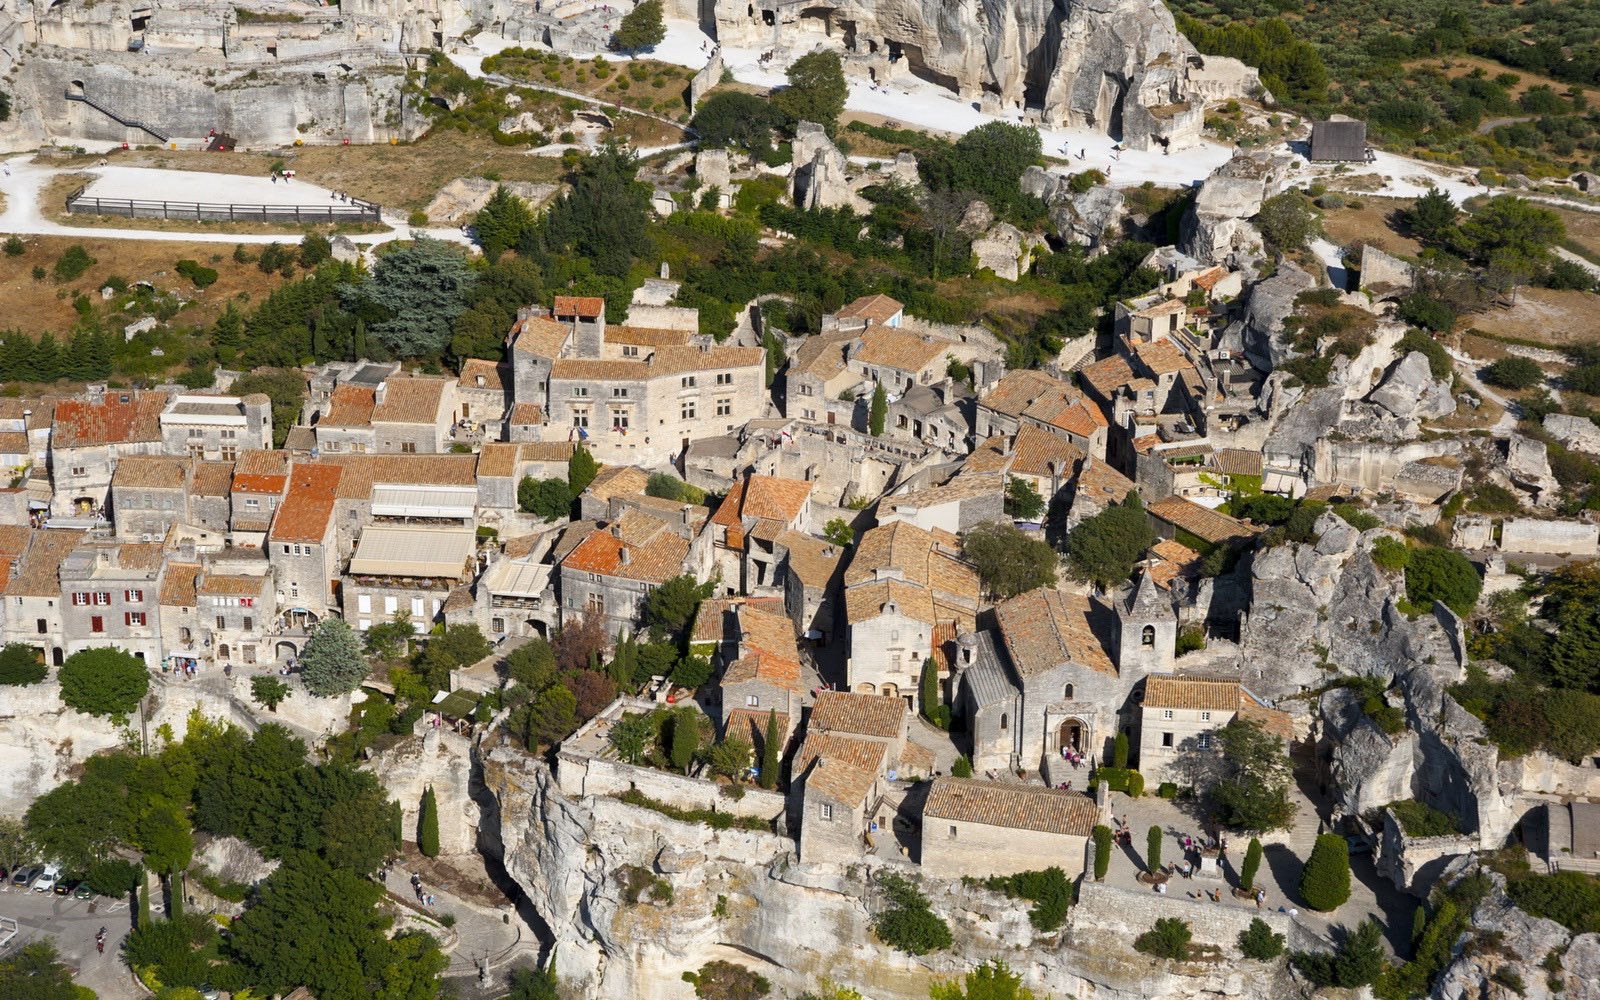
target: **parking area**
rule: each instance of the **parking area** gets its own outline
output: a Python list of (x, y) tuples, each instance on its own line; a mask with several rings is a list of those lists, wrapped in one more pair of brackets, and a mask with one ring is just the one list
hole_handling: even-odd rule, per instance
[[(134, 1000), (138, 993), (120, 957), (121, 942), (131, 928), (132, 914), (126, 900), (89, 900), (32, 891), (13, 886), (8, 881), (0, 892), (0, 925), (10, 931), (10, 921), (16, 921), (16, 933), (3, 949), (8, 954), (30, 942), (46, 938), (53, 940), (62, 961), (74, 970), (75, 981), (94, 990), (101, 1000)], [(96, 934), (101, 926), (108, 929), (105, 954), (98, 954), (95, 945)]]

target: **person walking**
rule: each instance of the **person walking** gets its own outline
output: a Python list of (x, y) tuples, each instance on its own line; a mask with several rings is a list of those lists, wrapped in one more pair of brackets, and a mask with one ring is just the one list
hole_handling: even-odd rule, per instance
[(105, 944), (107, 936), (107, 928), (103, 926), (97, 933), (96, 938), (97, 949), (98, 953), (103, 954), (105, 949)]

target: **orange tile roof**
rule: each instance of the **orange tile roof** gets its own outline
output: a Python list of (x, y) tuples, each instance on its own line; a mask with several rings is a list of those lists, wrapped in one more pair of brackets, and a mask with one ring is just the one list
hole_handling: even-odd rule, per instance
[(933, 626), (937, 619), (931, 592), (928, 587), (894, 580), (885, 580), (877, 582), (864, 582), (848, 588), (845, 594), (847, 622), (855, 624), (874, 619), (885, 613), (886, 606), (893, 602), (904, 617)]
[(1068, 662), (1076, 663), (1100, 673), (1115, 677), (1116, 669), (1092, 624), (1101, 611), (1085, 596), (1038, 588), (995, 606), (995, 613), (1004, 644), (1019, 673), (1025, 678), (1048, 671)]
[(1172, 496), (1150, 503), (1146, 509), (1153, 516), (1178, 528), (1189, 532), (1207, 542), (1218, 543), (1256, 536), (1262, 529), (1203, 506), (1182, 497)]
[(649, 473), (635, 466), (605, 466), (584, 491), (597, 500), (608, 500), (613, 497), (626, 497), (642, 495), (648, 483)]
[(734, 482), (710, 519), (712, 524), (738, 529), (742, 526), (741, 511), (745, 481)]
[(163, 545), (159, 543), (125, 543), (118, 547), (115, 556), (117, 563), (121, 568), (133, 570), (149, 570), (158, 569), (164, 561)]
[(1019, 418), (1031, 403), (1048, 394), (1071, 394), (1072, 388), (1069, 384), (1036, 369), (1018, 369), (1006, 373), (979, 401), (980, 406)]
[(517, 403), (512, 407), (509, 418), (509, 423), (514, 426), (538, 426), (544, 423), (542, 408), (539, 404), (525, 401)]
[(273, 519), (269, 536), (272, 541), (320, 543), (326, 535), (333, 512), (342, 472), (339, 466), (310, 463), (297, 463), (293, 466), (286, 499), (279, 507)]
[(886, 764), (887, 745), (877, 740), (860, 738), (845, 734), (819, 731), (812, 728), (807, 733), (792, 762), (792, 774), (803, 774), (810, 765), (820, 757), (826, 762), (825, 769), (840, 765), (865, 772), (874, 777), (882, 772)]
[(1079, 467), (1076, 490), (1076, 498), (1089, 499), (1102, 507), (1113, 501), (1120, 502), (1137, 486), (1104, 460), (1089, 459)]
[(807, 793), (825, 796), (848, 805), (865, 804), (866, 796), (870, 793), (878, 778), (878, 774), (840, 761), (832, 761), (823, 754), (804, 780)]
[(112, 477), (112, 487), (182, 489), (185, 485), (189, 464), (187, 460), (174, 457), (158, 456), (127, 456), (118, 461)]
[(793, 659), (798, 657), (794, 625), (781, 606), (758, 605), (747, 602), (736, 607), (735, 611), (740, 643), (746, 647), (786, 659)]
[(256, 475), (234, 474), (231, 485), (231, 492), (265, 494), (280, 495), (289, 478), (285, 475)]
[(771, 476), (751, 475), (746, 481), (740, 508), (741, 515), (770, 519), (787, 523), (799, 516), (811, 494), (813, 482)]
[(1133, 370), (1119, 354), (1088, 365), (1079, 372), (1081, 382), (1094, 388), (1100, 397), (1108, 398), (1121, 386), (1133, 379)]
[(606, 343), (611, 344), (654, 347), (688, 345), (693, 334), (687, 331), (681, 330), (622, 325), (606, 328)]
[(756, 651), (729, 664), (725, 671), (721, 682), (724, 687), (743, 683), (760, 682), (771, 684), (797, 694), (803, 693), (802, 668), (798, 662), (763, 651)]
[(478, 477), (511, 477), (515, 475), (519, 449), (519, 444), (493, 442), (483, 444), (478, 458), (477, 473)]
[(872, 327), (860, 336), (862, 345), (852, 359), (868, 365), (879, 365), (913, 373), (920, 372), (936, 362), (953, 345), (938, 339), (925, 339), (920, 335), (895, 328)]
[(531, 316), (516, 323), (512, 329), (512, 351), (551, 360), (558, 358), (567, 341), (571, 336), (571, 332), (565, 325), (544, 317)]
[(191, 486), (192, 493), (197, 496), (219, 497), (225, 496), (230, 492), (234, 466), (232, 462), (202, 462), (197, 463)]
[(1193, 280), (1193, 284), (1208, 291), (1216, 286), (1229, 272), (1220, 266), (1215, 266), (1197, 276)]
[(808, 731), (840, 733), (894, 740), (904, 732), (907, 713), (905, 702), (897, 697), (834, 691), (823, 691), (818, 694), (808, 724)]
[(341, 427), (367, 427), (371, 425), (375, 404), (375, 391), (370, 388), (346, 384), (336, 386), (330, 396), (329, 410), (318, 419), (318, 426)]
[[(789, 723), (788, 713), (766, 709), (741, 707), (727, 711), (724, 723), (724, 738), (744, 739), (760, 754), (764, 746), (770, 712), (775, 716), (780, 741), (788, 731)], [(779, 750), (781, 755), (782, 748), (780, 744)]]
[(1152, 674), (1146, 678), (1143, 705), (1148, 708), (1167, 708), (1189, 710), (1210, 710), (1236, 712), (1246, 696), (1237, 679), (1192, 677), (1164, 674)]
[(270, 580), (269, 576), (231, 575), (218, 575), (206, 574), (196, 589), (197, 594), (223, 596), (253, 596), (262, 593), (266, 588)]
[(893, 316), (904, 308), (903, 304), (885, 294), (875, 294), (858, 298), (840, 309), (836, 316), (841, 318), (866, 320), (871, 323), (880, 324), (888, 322)]
[(834, 577), (841, 563), (841, 549), (829, 542), (793, 531), (784, 531), (777, 536), (776, 542), (787, 550), (787, 561), (790, 570), (804, 587), (825, 588)]
[(459, 486), (476, 486), (478, 457), (471, 455), (443, 454), (383, 455), (360, 454), (356, 455), (324, 455), (318, 460), (321, 465), (339, 468), (342, 472), (338, 482), (337, 499), (370, 499), (374, 485), (378, 483)]
[(1190, 362), (1176, 346), (1166, 339), (1149, 343), (1136, 345), (1134, 350), (1142, 366), (1156, 376), (1179, 371), (1191, 367)]
[(242, 452), (235, 464), (235, 472), (241, 474), (270, 475), (286, 475), (289, 467), (289, 457), (286, 451), (276, 450), (253, 449)]
[(1009, 435), (996, 434), (979, 443), (972, 453), (968, 455), (962, 465), (962, 472), (979, 473), (1003, 473), (1009, 470), (1014, 458), (1010, 450)]
[(111, 392), (99, 403), (76, 400), (62, 400), (56, 404), (51, 441), (52, 448), (74, 448), (160, 440), (159, 416), (169, 397), (161, 392), (120, 393)]
[(519, 460), (529, 462), (567, 462), (579, 446), (577, 442), (567, 441), (543, 441), (541, 442), (524, 442), (519, 445)]
[(574, 358), (558, 358), (551, 365), (551, 378), (555, 380), (568, 380), (581, 382), (602, 381), (627, 381), (632, 382), (645, 381), (651, 377), (653, 371), (641, 360)]
[(784, 601), (782, 597), (760, 598), (710, 598), (699, 605), (689, 641), (697, 643), (731, 641), (737, 640), (737, 628), (732, 616), (738, 607), (747, 605), (751, 607), (783, 613)]
[(34, 531), (26, 552), (22, 555), (18, 566), (10, 575), (5, 592), (8, 597), (52, 597), (60, 595), (59, 571), (62, 562), (88, 533), (83, 531), (64, 529), (39, 529)]
[(805, 373), (826, 382), (847, 368), (843, 351), (855, 338), (854, 333), (834, 333), (809, 336), (798, 349), (790, 367), (791, 376)]
[[(617, 521), (615, 528), (623, 537), (618, 537), (609, 529), (593, 530), (560, 562), (564, 569), (660, 584), (683, 572), (683, 562), (688, 553), (689, 543), (652, 516), (636, 510), (629, 510)], [(653, 530), (643, 522), (655, 522)], [(627, 553), (627, 563), (623, 562), (623, 553)]]
[(1086, 455), (1082, 450), (1069, 441), (1029, 424), (1020, 427), (1014, 443), (1015, 459), (1010, 470), (1012, 474), (1025, 475), (1048, 479), (1052, 476), (1059, 476), (1063, 482), (1069, 479)]
[(172, 562), (167, 565), (162, 581), (159, 602), (162, 606), (191, 608), (197, 605), (197, 580), (202, 568), (197, 564)]
[(411, 377), (392, 377), (387, 380), (383, 402), (374, 407), (371, 417), (373, 422), (416, 424), (435, 424), (439, 418), (445, 390), (452, 380), (440, 377), (415, 376)]
[[(460, 388), (470, 390), (484, 390), (503, 391), (511, 375), (510, 366), (502, 363), (485, 359), (467, 359), (462, 364), (458, 382)], [(481, 377), (484, 383), (480, 386), (477, 381)]]
[(556, 296), (553, 301), (552, 314), (559, 317), (576, 316), (588, 319), (598, 318), (605, 313), (605, 298), (596, 296)]
[(1099, 815), (1095, 802), (1085, 794), (1035, 786), (949, 777), (935, 778), (923, 811), (925, 818), (1086, 838), (1091, 836)]

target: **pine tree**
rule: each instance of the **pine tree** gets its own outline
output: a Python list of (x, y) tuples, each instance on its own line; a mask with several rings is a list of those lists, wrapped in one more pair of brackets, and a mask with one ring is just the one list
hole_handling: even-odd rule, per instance
[(774, 789), (777, 783), (780, 760), (779, 740), (781, 736), (776, 716), (775, 709), (769, 709), (769, 715), (763, 744), (759, 778), (761, 788)]
[(87, 380), (93, 377), (88, 332), (80, 328), (73, 333), (67, 344), (63, 365), (63, 372), (67, 378), (80, 381)]
[(90, 377), (97, 379), (107, 378), (114, 372), (114, 365), (111, 341), (109, 335), (102, 331), (95, 331), (90, 336), (91, 363), (90, 370)]
[(244, 319), (230, 300), (214, 323), (211, 332), (211, 339), (214, 346), (220, 348), (238, 348), (243, 343), (244, 329)]
[(1240, 888), (1246, 892), (1252, 892), (1255, 888), (1254, 879), (1259, 869), (1263, 853), (1262, 846), (1258, 838), (1252, 837), (1247, 847), (1240, 873)]
[(877, 437), (881, 436), (885, 428), (887, 413), (887, 404), (886, 393), (881, 382), (875, 387), (871, 401), (869, 420), (869, 430), (872, 436)]
[(660, 43), (666, 37), (662, 0), (643, 0), (629, 13), (623, 17), (618, 29), (613, 36), (613, 42), (621, 51), (630, 52), (650, 48)]
[(435, 793), (431, 784), (426, 787), (421, 801), (418, 832), (418, 850), (427, 857), (436, 857), (440, 854), (438, 811)]
[(526, 230), (533, 225), (533, 215), (524, 201), (500, 185), (473, 219), (473, 230), (486, 258), (492, 265), (507, 250), (517, 246)]
[(53, 333), (47, 330), (41, 336), (35, 345), (33, 352), (34, 379), (40, 382), (52, 382), (61, 377), (61, 360), (60, 349)]

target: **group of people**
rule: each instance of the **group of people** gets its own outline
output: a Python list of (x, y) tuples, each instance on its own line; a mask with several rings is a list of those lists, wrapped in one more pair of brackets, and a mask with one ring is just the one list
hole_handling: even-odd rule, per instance
[(1061, 756), (1066, 761), (1075, 769), (1080, 768), (1084, 762), (1085, 756), (1075, 748), (1068, 746), (1061, 747)]
[(273, 170), (271, 176), (272, 183), (276, 183), (281, 175), (286, 184), (292, 182), (296, 172), (291, 169), (286, 169), (281, 171)]

